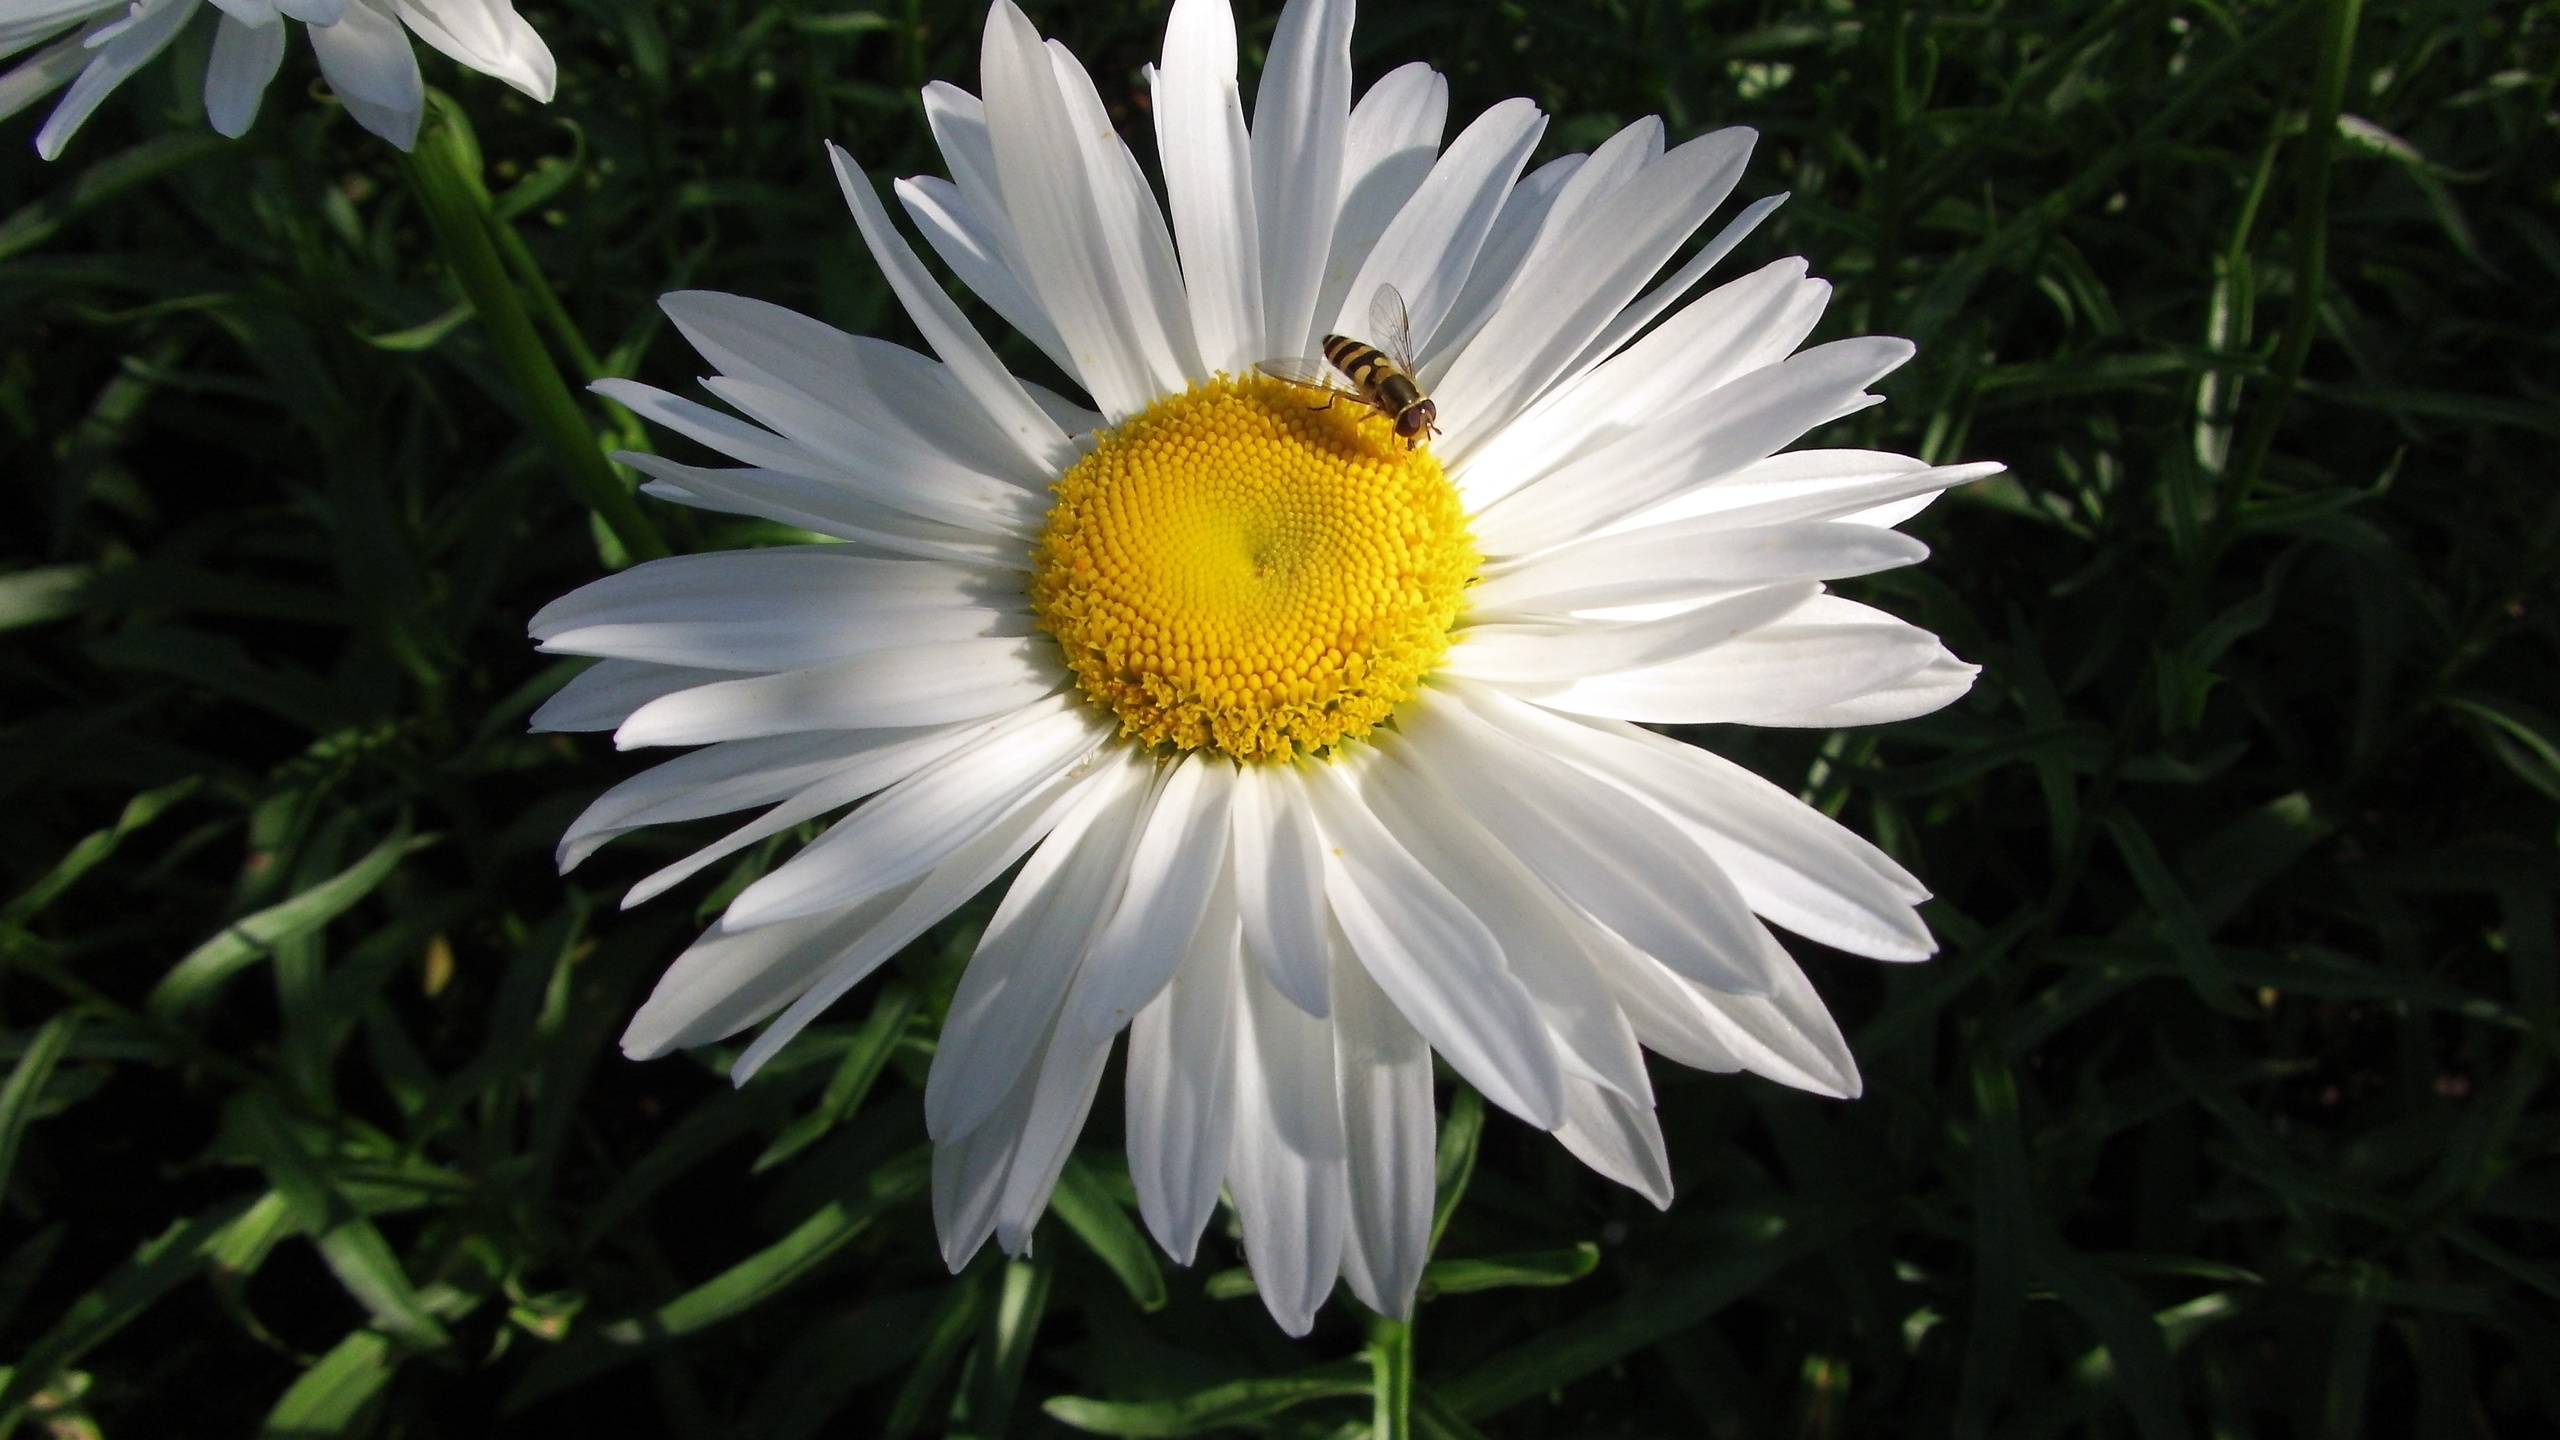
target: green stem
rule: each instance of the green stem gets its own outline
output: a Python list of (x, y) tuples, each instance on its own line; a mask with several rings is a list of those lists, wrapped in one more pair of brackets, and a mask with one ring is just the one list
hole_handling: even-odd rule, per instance
[(568, 313), (513, 224), (493, 213), (489, 217), (489, 231), (524, 295), (529, 296), (539, 317), (583, 377), (590, 381), (607, 377), (608, 372)]
[(1414, 1377), (1411, 1322), (1378, 1315), (1371, 1320), (1368, 1352), (1373, 1369), (1374, 1415), (1370, 1440), (1413, 1440)]
[(2289, 400), (2297, 388), (2318, 324), (2325, 280), (2331, 161), (2360, 16), (2361, 0), (2332, 0), (2323, 8), (2313, 100), (2306, 122), (2294, 241), (2295, 273), (2290, 308), (2273, 362), (2271, 380), (2253, 415), (2229, 479), (2231, 502), (2221, 510), (2224, 525), (2236, 523), (2256, 484)]
[(597, 514), (634, 560), (661, 558), (672, 553), (603, 454), (588, 421), (533, 326), (492, 238), (487, 196), (454, 128), (438, 108), (401, 166), (457, 280), (486, 329), (535, 428), (561, 461), (573, 493)]
[[(492, 210), (488, 215), (488, 227), (499, 250), (516, 279), (521, 294), (530, 297), (535, 312), (584, 379), (589, 382), (618, 376), (618, 372), (594, 352), (512, 223)], [(646, 430), (636, 414), (618, 402), (599, 396), (598, 401), (613, 428), (621, 450), (655, 452)], [(617, 480), (626, 473), (616, 469)]]

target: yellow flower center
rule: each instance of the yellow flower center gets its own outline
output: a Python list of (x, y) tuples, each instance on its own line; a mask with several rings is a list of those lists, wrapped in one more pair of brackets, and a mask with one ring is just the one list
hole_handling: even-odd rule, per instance
[(1258, 376), (1214, 381), (1161, 400), (1111, 431), (1055, 484), (1056, 500), (1036, 547), (1030, 591), (1038, 623), (1057, 640), (1083, 694), (1120, 717), (1123, 735), (1149, 745), (1214, 749), (1246, 763), (1318, 754), (1383, 722), (1442, 658), (1479, 562), (1455, 491), (1427, 448), (1409, 448), (1372, 409), (1346, 400), (1326, 406), (1301, 387)]

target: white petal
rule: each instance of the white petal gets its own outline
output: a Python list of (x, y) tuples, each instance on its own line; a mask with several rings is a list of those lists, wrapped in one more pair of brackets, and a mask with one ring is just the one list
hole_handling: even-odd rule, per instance
[(1346, 1164), (1340, 1107), (1336, 1095), (1331, 1023), (1311, 1017), (1280, 994), (1254, 965), (1240, 967), (1241, 1015), (1235, 1088), (1237, 1121), (1231, 1146), (1227, 1187), (1243, 1233), (1245, 1255), (1265, 1305), (1284, 1333), (1306, 1335), (1339, 1273), (1349, 1222)]
[(1595, 207), (1611, 198), (1662, 157), (1664, 150), (1664, 127), (1658, 116), (1645, 116), (1619, 130), (1591, 153), (1557, 195), (1531, 252), (1532, 263), (1555, 251)]
[(1747, 589), (1677, 613), (1653, 619), (1623, 622), (1575, 621), (1472, 625), (1462, 631), (1446, 662), (1447, 673), (1500, 683), (1526, 685), (1568, 681), (1587, 675), (1618, 673), (1666, 663), (1727, 643), (1787, 616), (1821, 591), (1817, 583), (1804, 581)]
[(1575, 154), (1560, 157), (1522, 177), (1509, 193), (1460, 294), (1435, 335), (1435, 354), (1420, 363), (1419, 375), (1426, 389), (1435, 389), (1447, 371), (1507, 297), (1530, 250), (1540, 237), (1550, 210), (1565, 185), (1590, 158)]
[(1529, 100), (1514, 97), (1487, 109), (1455, 139), (1368, 254), (1329, 328), (1336, 332), (1370, 339), (1372, 301), (1380, 284), (1394, 285), (1406, 301), (1413, 356), (1428, 356), (1437, 329), (1459, 297), (1510, 188), (1546, 128), (1546, 116)]
[(1569, 1151), (1599, 1173), (1640, 1193), (1659, 1209), (1668, 1209), (1673, 1197), (1673, 1185), (1667, 1153), (1652, 1106), (1570, 1076), (1567, 1081), (1567, 1121), (1554, 1132)]
[(1864, 520), (1865, 513), (1998, 473), (2003, 467), (1989, 463), (1933, 467), (1911, 457), (1882, 452), (1816, 449), (1781, 453), (1695, 487), (1600, 532), (1611, 535), (1690, 520), (1712, 520), (1730, 529), (1804, 521), (1875, 523)]
[(1139, 1013), (1131, 1028), (1126, 1101), (1128, 1163), (1141, 1214), (1158, 1243), (1181, 1264), (1191, 1265), (1199, 1237), (1213, 1215), (1228, 1165), (1234, 1120), (1237, 985), (1243, 958), (1230, 871), (1228, 882), (1212, 893), (1211, 904), (1165, 991)]
[(844, 546), (808, 545), (706, 553), (650, 561), (586, 585), (544, 606), (528, 624), (528, 633), (541, 640), (589, 626), (723, 617), (725, 612), (768, 619), (800, 614), (814, 620), (846, 619), (856, 615), (1018, 604), (1020, 590), (967, 567), (927, 561), (865, 557)]
[(1312, 355), (1318, 338), (1316, 307), (1338, 211), (1351, 92), (1349, 45), (1355, 10), (1354, 0), (1293, 0), (1283, 8), (1262, 72), (1251, 127), (1252, 166), (1263, 271), (1264, 343), (1272, 356)]
[(897, 908), (908, 892), (904, 889), (883, 894), (860, 906), (787, 924), (738, 930), (716, 923), (671, 964), (621, 1036), (621, 1048), (627, 1057), (639, 1061), (712, 1042), (747, 1028), (791, 1001), (853, 942)]
[(1300, 768), (1326, 843), (1326, 891), (1337, 920), (1371, 975), (1438, 1052), (1492, 1101), (1544, 1130), (1562, 1119), (1561, 1081), (1554, 1046), (1528, 993), (1507, 970), (1498, 940), (1379, 823), (1345, 771), (1354, 767), (1339, 761)]
[(829, 151), (842, 189), (871, 252), (915, 325), (945, 364), (956, 387), (974, 401), (996, 429), (1022, 454), (1034, 473), (1055, 475), (1074, 462), (1076, 450), (1064, 431), (1003, 366), (894, 229), (869, 182), (846, 151), (830, 142)]
[(1698, 482), (1765, 458), (1811, 429), (1872, 402), (1862, 388), (1909, 358), (1910, 342), (1888, 337), (1862, 337), (1823, 345), (1744, 375), (1673, 413), (1504, 497), (1477, 515), (1472, 528), (1484, 553), (1495, 558), (1524, 553), (1578, 538), (1660, 502)]
[(949, 561), (980, 569), (1022, 571), (1029, 569), (1028, 549), (1018, 539), (944, 525), (879, 506), (837, 482), (765, 469), (712, 469), (682, 465), (659, 456), (623, 451), (613, 457), (656, 478), (642, 487), (651, 496), (699, 508), (752, 515), (858, 543), (860, 552)]
[(1937, 654), (1924, 666), (1886, 686), (1846, 700), (1812, 708), (1757, 717), (1750, 723), (1770, 727), (1835, 728), (1889, 723), (1931, 713), (1965, 696), (1981, 668), (1960, 660), (1941, 646)]
[(83, 45), (129, 18), (129, 5), (118, 0), (16, 0), (0, 18), (0, 58), (15, 54), (77, 25), (84, 28), (77, 41)]
[(281, 65), (288, 33), (281, 20), (253, 27), (227, 14), (218, 23), (204, 82), (204, 97), (209, 122), (218, 133), (235, 138), (246, 134), (254, 121), (264, 89)]
[(554, 656), (610, 656), (615, 659), (763, 674), (804, 669), (903, 646), (1033, 635), (1032, 619), (1017, 610), (862, 610), (827, 623), (791, 614), (765, 621), (732, 613), (716, 620), (650, 620), (634, 625), (591, 625), (548, 638), (540, 648)]
[(1151, 193), (1131, 183), (1134, 167), (1082, 69), (1062, 49), (1045, 45), (1012, 0), (998, 0), (985, 23), (981, 57), (988, 125), (1004, 199), (1021, 245), (1025, 283), (1056, 326), (1099, 409), (1115, 419), (1137, 412), (1160, 395), (1181, 390), (1201, 372), (1171, 241)]
[(1486, 507), (1561, 466), (1609, 446), (1713, 390), (1790, 354), (1818, 319), (1829, 287), (1804, 278), (1805, 261), (1789, 257), (1715, 289), (1596, 372), (1557, 386), (1502, 431), (1502, 443), (1469, 458), (1453, 472), (1472, 510)]
[(1012, 267), (1004, 243), (956, 184), (933, 176), (923, 175), (899, 179), (893, 188), (910, 218), (959, 279), (1070, 376), (1077, 373), (1070, 353), (1047, 315)]
[(1330, 966), (1321, 842), (1302, 784), (1269, 766), (1244, 766), (1239, 773), (1233, 805), (1233, 837), (1237, 890), (1245, 955), (1264, 970), (1272, 983), (1310, 1016), (1322, 1018), (1330, 1011), (1327, 990)]
[(854, 488), (833, 466), (822, 462), (789, 439), (734, 417), (635, 381), (609, 377), (592, 383), (589, 390), (621, 404), (638, 415), (749, 464), (833, 483), (850, 491)]
[(1435, 1200), (1435, 1115), (1430, 1048), (1350, 953), (1348, 943), (1337, 943), (1333, 977), (1335, 1081), (1341, 1104), (1350, 1218), (1342, 1262), (1343, 1276), (1363, 1303), (1377, 1313), (1410, 1319), (1416, 1287), (1428, 1260)]
[(1768, 939), (1773, 990), (1766, 996), (1731, 995), (1700, 986), (1623, 943), (1610, 948), (1602, 968), (1645, 1045), (1680, 1063), (1721, 1073), (1745, 1068), (1780, 1083), (1837, 1098), (1853, 1098), (1862, 1088), (1852, 1054), (1818, 995), (1774, 938)]
[[(1352, 109), (1346, 134), (1339, 206), (1315, 313), (1321, 316), (1339, 313), (1374, 245), (1431, 172), (1446, 124), (1447, 81), (1424, 63), (1415, 62), (1397, 68), (1378, 80)], [(1360, 315), (1366, 333), (1366, 309)]]
[(1672, 664), (1579, 680), (1561, 687), (1506, 687), (1550, 709), (1650, 724), (1747, 723), (1833, 706), (1885, 690), (1937, 661), (1944, 649), (1932, 634), (1873, 611), (1847, 616), (1826, 607), (1848, 604), (1824, 595), (1778, 623)]
[(991, 1116), (1041, 1047), (1092, 938), (1110, 913), (1127, 872), (1127, 859), (1149, 799), (1143, 768), (1124, 750), (1106, 765), (1024, 865), (990, 920), (954, 994), (928, 1078), (925, 1103), (926, 1127), (937, 1143), (947, 1143), (976, 1128)]
[(780, 801), (828, 778), (867, 752), (919, 738), (915, 731), (886, 730), (854, 732), (821, 732), (724, 743), (672, 759), (617, 784), (593, 801), (566, 830), (555, 848), (559, 869), (566, 874), (611, 839), (647, 826), (698, 819)]
[(1161, 66), (1155, 77), (1153, 113), (1173, 228), (1178, 239), (1189, 310), (1202, 364), (1214, 372), (1241, 374), (1264, 357), (1261, 231), (1256, 216), (1251, 146), (1238, 89), (1235, 25), (1227, 0), (1177, 0), (1168, 19)]
[[(1075, 775), (1062, 773), (1034, 791), (1030, 797), (980, 830), (921, 879), (885, 892), (898, 900), (892, 909), (833, 961), (781, 1017), (742, 1054), (732, 1068), (732, 1079), (741, 1084), (838, 998), (943, 917), (985, 889), (1042, 839), (1079, 798), (1081, 781)], [(868, 900), (857, 908), (869, 913), (876, 905)]]
[(408, 36), (385, 0), (349, 0), (337, 24), (307, 26), (321, 70), (337, 97), (362, 127), (405, 150), (413, 147), (424, 104), (424, 86)]
[(532, 714), (527, 728), (534, 733), (613, 730), (618, 727), (635, 711), (662, 697), (705, 684), (734, 678), (729, 672), (663, 666), (634, 661), (604, 660), (579, 673)]
[[(79, 75), (91, 61), (85, 33), (72, 35), (40, 51), (0, 77), (0, 120), (8, 117)], [(27, 44), (46, 32), (30, 28)]]
[(1012, 481), (973, 469), (936, 448), (914, 443), (895, 430), (871, 426), (792, 391), (717, 376), (703, 381), (705, 389), (787, 438), (868, 499), (946, 525), (1028, 538), (1037, 532), (1045, 501)]
[(727, 912), (733, 925), (765, 924), (853, 903), (931, 870), (976, 835), (1037, 799), (1060, 777), (1075, 770), (1102, 738), (1092, 716), (1060, 697), (1019, 711), (958, 750), (879, 795), (739, 895)]
[(1500, 612), (1559, 614), (1588, 609), (1684, 599), (1730, 588), (1781, 581), (1848, 578), (1915, 563), (1928, 556), (1927, 545), (1886, 528), (1813, 522), (1737, 529), (1708, 518), (1595, 537), (1499, 568), (1469, 592), (1470, 619)]
[(661, 296), (660, 305), (693, 345), (727, 375), (776, 388), (797, 391), (875, 431), (903, 437), (909, 447), (936, 451), (972, 470), (1008, 479), (1042, 496), (1057, 471), (1035, 461), (974, 402), (955, 368), (899, 345), (847, 333), (779, 306), (713, 291), (683, 291)]
[(1622, 346), (1680, 300), (1790, 196), (1783, 192), (1752, 202), (1675, 274), (1620, 312), (1584, 352), (1559, 378), (1557, 384), (1568, 383), (1616, 354)]
[(817, 666), (705, 686), (650, 702), (625, 721), (615, 736), (618, 748), (705, 743), (813, 729), (929, 725), (994, 715), (1020, 707), (1056, 691), (1063, 679), (1053, 648), (1043, 637), (964, 640), (880, 650)]
[[(347, 0), (273, 0), (272, 9), (283, 17), (319, 26), (335, 25), (343, 18)], [(242, 19), (252, 19), (249, 6), (240, 11)]]
[[(111, 27), (112, 38), (100, 39), (105, 32), (93, 32), (81, 40), (92, 56), (38, 132), (35, 146), (42, 159), (57, 160), (75, 132), (115, 88), (168, 45), (197, 9), (196, 0), (144, 0), (124, 20)], [(52, 52), (37, 57), (16, 73), (47, 82), (63, 62), (48, 63)]]
[[(1552, 225), (1523, 269), (1510, 299), (1450, 371), (1434, 398), (1443, 401), (1449, 454), (1461, 460), (1552, 384), (1638, 293), (1738, 181), (1755, 135), (1738, 127), (1699, 137), (1669, 152), (1640, 175), (1565, 224)], [(1567, 188), (1597, 173), (1588, 165)]]
[(397, 0), (399, 18), (428, 44), (472, 70), (497, 78), (539, 102), (551, 101), (556, 83), (556, 63), (539, 35), (506, 0)]
[(1651, 1091), (1634, 1035), (1590, 956), (1598, 928), (1560, 901), (1543, 882), (1461, 809), (1450, 803), (1411, 764), (1400, 736), (1382, 732), (1381, 747), (1395, 763), (1368, 770), (1365, 793), (1383, 824), (1444, 884), (1501, 939), (1509, 969), (1529, 991), (1558, 1048), (1560, 1065), (1569, 1080), (1575, 1076), (1649, 1100)]
[(1208, 911), (1212, 892), (1227, 871), (1231, 798), (1235, 789), (1236, 765), (1221, 756), (1194, 750), (1166, 772), (1130, 858), (1126, 884), (1107, 923), (1100, 929), (1066, 1004), (1061, 1027), (1084, 1038), (1113, 1036), (1164, 989)]
[(804, 668), (876, 650), (979, 637), (1028, 635), (1031, 621), (1001, 582), (990, 584), (982, 572), (926, 561), (847, 555), (847, 547), (819, 546), (714, 553), (649, 563), (581, 588), (538, 613), (529, 628), (546, 653), (587, 654), (728, 671), (768, 673)]
[(1041, 1054), (1036, 1053), (986, 1122), (968, 1134), (935, 1146), (932, 1167), (932, 1211), (944, 1258), (951, 1273), (958, 1275), (997, 1227), (1005, 1186), (1021, 1148), (1023, 1129), (1035, 1099)]
[(1096, 1037), (1063, 1031), (1051, 1034), (1035, 1068), (1034, 1094), (998, 1205), (996, 1239), (1005, 1252), (1018, 1258), (1029, 1251), (1033, 1229), (1044, 1213), (1061, 1171), (1090, 1110), (1116, 1031)]
[(1621, 722), (1566, 719), (1478, 688), (1450, 686), (1480, 717), (1582, 772), (1640, 799), (1678, 823), (1733, 877), (1755, 914), (1834, 948), (1881, 959), (1916, 960), (1933, 953), (1937, 946), (1912, 908), (1929, 892), (1883, 852), (1812, 807), (1722, 756)]
[(1611, 787), (1595, 783), (1492, 727), (1447, 693), (1426, 689), (1398, 720), (1404, 743), (1396, 752), (1432, 781), (1447, 802), (1461, 807), (1562, 898), (1683, 975), (1720, 990), (1751, 994), (1766, 991), (1765, 934), (1732, 881), (1676, 825)]
[[(900, 781), (986, 735), (995, 727), (983, 721), (948, 726), (857, 733), (880, 736), (880, 742), (863, 748), (756, 819), (635, 883), (621, 900), (622, 908), (629, 909), (656, 897), (729, 855), (859, 800)], [(759, 743), (745, 740), (731, 745)]]

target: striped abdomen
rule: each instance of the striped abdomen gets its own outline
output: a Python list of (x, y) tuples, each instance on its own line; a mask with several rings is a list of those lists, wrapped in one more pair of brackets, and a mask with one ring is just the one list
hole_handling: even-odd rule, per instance
[(1340, 335), (1327, 335), (1322, 346), (1325, 359), (1352, 381), (1362, 399), (1392, 418), (1396, 434), (1409, 440), (1434, 427), (1436, 408), (1412, 377), (1375, 346)]

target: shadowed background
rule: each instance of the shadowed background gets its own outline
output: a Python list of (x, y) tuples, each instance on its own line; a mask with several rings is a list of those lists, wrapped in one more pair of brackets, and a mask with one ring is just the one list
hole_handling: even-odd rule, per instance
[[(1586, 1172), (1551, 1141), (1444, 1091), (1447, 1228), (1416, 1327), (1426, 1436), (2524, 1436), (2560, 1434), (2560, 959), (2555, 958), (2560, 381), (2560, 6), (2476, 3), (1505, 3), (1372, 3), (1353, 42), (1361, 82), (1416, 57), (1451, 75), (1454, 118), (1525, 93), (1555, 116), (1540, 160), (1660, 112), (1674, 140), (1736, 122), (1763, 135), (1740, 198), (1794, 192), (1725, 273), (1801, 252), (1840, 289), (1819, 338), (1883, 331), (1921, 344), (1874, 409), (1819, 439), (2013, 467), (1914, 521), (1934, 559), (1850, 586), (1987, 667), (1959, 706), (1881, 731), (1690, 731), (1870, 834), (1935, 889), (1936, 961), (1886, 968), (1792, 942), (1853, 1039), (1869, 1090), (1854, 1103), (1655, 1066), (1681, 1198), (1667, 1215)], [(302, 45), (243, 142), (202, 127), (203, 22), (45, 166), (29, 147), (43, 107), (0, 126), (0, 1350), (0, 1431), (68, 1436), (449, 1436), (1358, 1435), (1371, 1412), (1359, 1317), (1346, 1299), (1290, 1344), (1249, 1296), (1223, 1224), (1190, 1272), (1164, 1265), (1134, 1225), (1111, 1083), (1031, 1260), (942, 1272), (924, 1206), (919, 1092), (940, 1008), (985, 911), (956, 915), (734, 1093), (718, 1053), (632, 1065), (610, 1043), (662, 965), (777, 849), (626, 916), (619, 891), (703, 836), (644, 832), (558, 881), (549, 846), (586, 800), (642, 763), (597, 737), (526, 736), (523, 717), (575, 669), (531, 653), (524, 618), (618, 558), (541, 447), (385, 148), (322, 100)], [(882, 177), (936, 168), (913, 93), (929, 77), (976, 86), (975, 3), (546, 0), (528, 13), (562, 60), (552, 107), (426, 57), (475, 130), (495, 208), (561, 300), (546, 332), (563, 370), (686, 385), (697, 364), (650, 305), (666, 289), (726, 288), (912, 343), (824, 170), (829, 137)], [(1032, 5), (1084, 59), (1146, 163), (1156, 4)], [(789, 531), (647, 504), (680, 549), (783, 541)], [(1249, 74), (1277, 7), (1242, 7)]]

